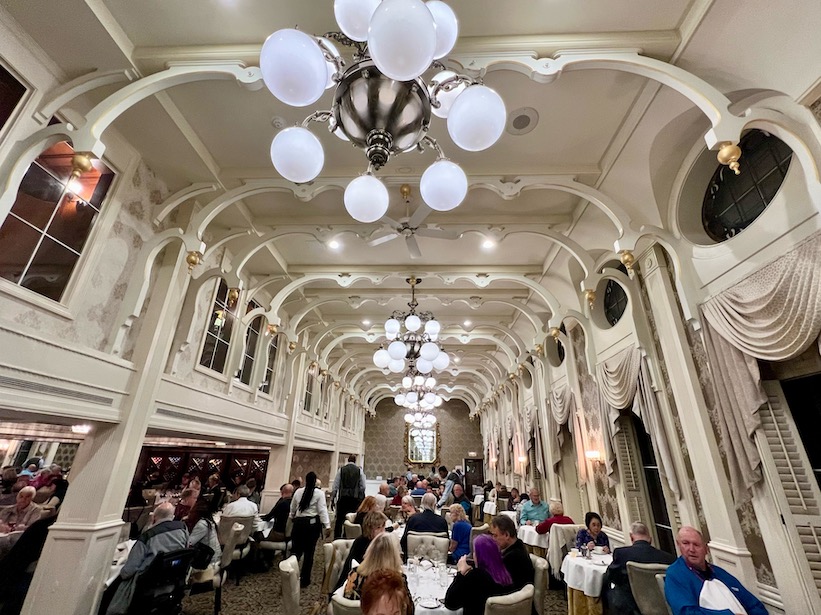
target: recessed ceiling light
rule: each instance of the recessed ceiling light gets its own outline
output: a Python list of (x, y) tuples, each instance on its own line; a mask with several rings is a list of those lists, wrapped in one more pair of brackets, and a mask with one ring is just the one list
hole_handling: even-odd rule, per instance
[(225, 442), (215, 441), (214, 444), (215, 446), (222, 447), (226, 446), (228, 444)]
[(469, 327), (472, 325), (472, 321), (470, 320), (465, 320), (463, 324), (464, 327)]
[(482, 248), (486, 250), (488, 250), (494, 248), (496, 244), (493, 240), (489, 239), (485, 239), (482, 244)]
[(454, 363), (460, 363), (461, 360), (460, 357), (456, 356), (455, 358), (454, 356)]
[(340, 248), (341, 246), (340, 242), (336, 240), (332, 240), (327, 244), (330, 249), (336, 250)]
[(369, 326), (371, 325), (371, 321), (367, 319), (366, 319), (362, 321), (362, 324), (365, 326)]

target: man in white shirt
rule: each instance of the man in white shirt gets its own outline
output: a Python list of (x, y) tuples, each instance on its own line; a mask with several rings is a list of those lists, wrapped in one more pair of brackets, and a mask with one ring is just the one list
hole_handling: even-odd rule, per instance
[(254, 531), (260, 531), (263, 529), (264, 525), (260, 518), (258, 507), (255, 503), (249, 500), (250, 490), (247, 486), (242, 485), (237, 489), (238, 499), (226, 505), (223, 510), (222, 515), (225, 517), (254, 517)]

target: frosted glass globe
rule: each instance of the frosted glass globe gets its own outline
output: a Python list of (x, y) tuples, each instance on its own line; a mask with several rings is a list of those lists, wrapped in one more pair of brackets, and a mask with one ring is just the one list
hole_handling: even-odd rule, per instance
[(367, 39), (369, 23), (375, 10), (380, 5), (380, 0), (335, 0), (334, 5), (334, 12), (335, 18), (342, 32), (348, 37), (355, 41), (363, 42)]
[(433, 405), (436, 396), (433, 392), (429, 392), (424, 395), (424, 399), (427, 404)]
[(413, 382), (414, 386), (421, 386), (424, 382), (424, 377), (417, 374), (414, 378)]
[(400, 406), (404, 405), (404, 404), (406, 400), (404, 395), (400, 393), (401, 394), (397, 394), (394, 398), (395, 403)]
[(282, 29), (270, 35), (263, 45), (260, 55), (260, 67), (264, 83), (275, 97), (281, 101), (292, 106), (301, 107), (313, 104), (323, 95), (328, 77), (327, 63), (321, 50), (315, 39), (303, 32), (293, 29)]
[(416, 362), (416, 369), (422, 374), (426, 374), (430, 373), (433, 368), (433, 363), (422, 358), (418, 358)]
[(481, 151), (493, 145), (503, 133), (506, 121), (506, 111), (504, 103), (500, 96), (493, 90), (484, 85), (474, 85), (467, 88), (455, 100), (448, 115), (447, 123), (448, 131), (452, 139), (458, 146), (467, 151)]
[(431, 425), (431, 426), (435, 424), (437, 421), (437, 420), (436, 416), (432, 415), (430, 415), (430, 419), (429, 421)]
[(384, 184), (374, 176), (366, 174), (356, 178), (349, 183), (344, 192), (344, 205), (349, 214), (356, 220), (363, 223), (370, 223), (379, 220), (387, 211), (389, 203), (389, 194)]
[(430, 320), (425, 323), (425, 333), (429, 335), (433, 334), (437, 334), (440, 332), (441, 326), (439, 322), (435, 320)]
[(436, 46), (434, 54), (434, 59), (438, 59), (443, 57), (449, 53), (453, 48), (458, 36), (458, 22), (455, 14), (449, 6), (440, 0), (429, 0), (426, 5), (433, 17), (436, 27)]
[(406, 355), (407, 349), (404, 343), (398, 340), (394, 341), (389, 345), (387, 350), (389, 355), (392, 360), (400, 360), (404, 359)]
[(404, 419), (406, 423), (413, 423), (414, 419), (413, 415), (409, 413), (407, 413), (404, 415)]
[(409, 376), (405, 376), (402, 380), (402, 387), (407, 389), (411, 387), (413, 382), (412, 380)]
[(404, 324), (408, 331), (413, 332), (417, 331), (421, 326), (421, 319), (417, 316), (415, 314), (411, 314), (405, 319)]
[(421, 178), (420, 185), (420, 193), (425, 203), (432, 209), (439, 211), (449, 211), (460, 205), (466, 196), (468, 188), (468, 180), (460, 166), (448, 160), (437, 160), (426, 169)]
[(368, 30), (368, 50), (377, 68), (387, 77), (400, 81), (409, 81), (418, 77), (429, 68), (434, 58), (437, 43), (436, 26), (433, 16), (422, 0), (383, 0), (373, 13)]
[(446, 352), (440, 352), (440, 354), (435, 358), (433, 362), (433, 366), (437, 371), (441, 371), (446, 369), (450, 365), (450, 360)]
[(425, 387), (429, 388), (433, 388), (436, 384), (436, 379), (432, 377), (428, 377), (425, 381), (424, 383)]
[(415, 420), (417, 421), (421, 421), (424, 415), (422, 413), (418, 412), (417, 411), (414, 415)]
[(421, 358), (427, 361), (433, 361), (438, 355), (440, 351), (439, 346), (435, 343), (431, 342), (427, 342), (421, 345), (420, 354)]
[(437, 395), (434, 402), (434, 407), (439, 407), (441, 406), (443, 402), (443, 398), (442, 397)]
[(385, 322), (385, 328), (386, 334), (392, 334), (395, 336), (400, 331), (401, 323), (397, 319), (391, 318)]
[[(444, 119), (448, 117), (450, 109), (458, 96), (468, 87), (466, 83), (460, 83), (448, 91), (441, 89), (436, 93), (436, 98), (440, 105), (438, 108), (431, 108), (433, 114)], [(452, 71), (446, 70), (436, 74), (431, 81), (431, 87), (434, 82), (441, 83), (446, 79), (457, 75)], [(430, 87), (429, 92), (434, 88)]]
[(401, 373), (405, 368), (405, 361), (401, 359), (397, 360), (391, 360), (388, 366), (389, 371), (392, 373)]
[(375, 366), (381, 369), (387, 368), (391, 358), (387, 350), (380, 348), (374, 353), (373, 360)]
[(302, 127), (290, 127), (279, 132), (272, 141), (270, 152), (272, 162), (276, 170), (286, 179), (295, 183), (303, 183), (311, 181), (318, 176), (324, 166), (324, 151), (319, 140), (312, 132)]
[(411, 391), (406, 396), (407, 400), (411, 403), (416, 403), (418, 400), (418, 395), (415, 391)]

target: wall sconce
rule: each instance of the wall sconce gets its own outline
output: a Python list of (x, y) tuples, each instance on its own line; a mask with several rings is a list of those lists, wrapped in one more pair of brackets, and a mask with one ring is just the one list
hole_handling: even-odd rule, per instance
[(85, 424), (78, 424), (76, 425), (72, 425), (71, 428), (72, 433), (76, 434), (87, 435), (92, 429), (91, 425)]
[(585, 450), (585, 457), (590, 461), (596, 464), (602, 463), (600, 451), (596, 450)]
[(527, 461), (527, 457), (525, 456), (519, 456), (518, 458), (518, 462), (520, 463), (524, 463)]

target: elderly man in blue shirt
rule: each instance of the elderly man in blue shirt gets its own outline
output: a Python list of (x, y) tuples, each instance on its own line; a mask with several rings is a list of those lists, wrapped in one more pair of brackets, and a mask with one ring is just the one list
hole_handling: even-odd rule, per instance
[(520, 521), (520, 525), (537, 525), (548, 518), (550, 515), (548, 505), (540, 497), (540, 491), (536, 488), (532, 488), (529, 492), (529, 501), (525, 502), (521, 510)]

